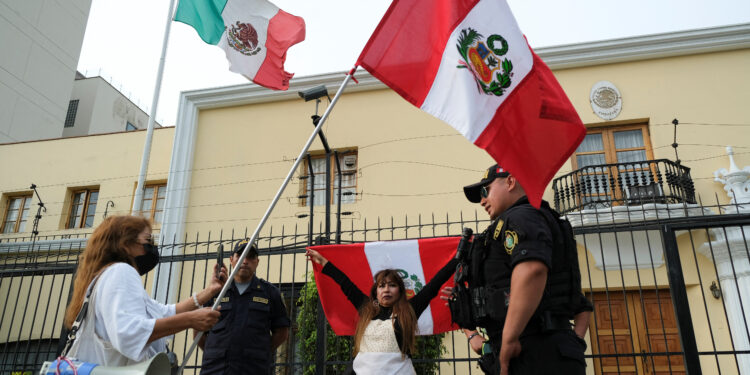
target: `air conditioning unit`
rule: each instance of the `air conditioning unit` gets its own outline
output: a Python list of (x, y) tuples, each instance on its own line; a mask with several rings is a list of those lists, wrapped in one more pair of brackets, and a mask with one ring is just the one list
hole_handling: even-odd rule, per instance
[(356, 169), (356, 165), (357, 155), (345, 155), (342, 160), (341, 167), (342, 171), (349, 171), (354, 170)]
[(647, 185), (639, 185), (625, 186), (624, 189), (625, 197), (627, 204), (657, 203), (664, 201), (664, 194), (661, 185), (654, 183)]

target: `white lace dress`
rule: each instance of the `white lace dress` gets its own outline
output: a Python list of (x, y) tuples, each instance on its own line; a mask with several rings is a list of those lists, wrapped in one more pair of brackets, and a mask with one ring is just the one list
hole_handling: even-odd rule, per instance
[(359, 351), (353, 362), (353, 369), (357, 375), (380, 374), (413, 375), (415, 372), (411, 359), (400, 351), (395, 334), (392, 320), (375, 320), (370, 321), (363, 335), (360, 345)]

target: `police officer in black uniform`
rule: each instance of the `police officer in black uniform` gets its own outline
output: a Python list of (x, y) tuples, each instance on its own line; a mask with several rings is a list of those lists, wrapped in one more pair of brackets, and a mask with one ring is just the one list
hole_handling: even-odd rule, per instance
[[(464, 187), (465, 196), (473, 203), (480, 203), (493, 221), (485, 232), (474, 238), (471, 266), (481, 280), (481, 294), (472, 289), (472, 298), (482, 304), (475, 312), (477, 324), (485, 329), (488, 336), (487, 342), (473, 327), (463, 327), (473, 349), (483, 355), (480, 365), (486, 374), (585, 374), (584, 352), (587, 346), (584, 339), (592, 306), (580, 292), (580, 270), (571, 275), (564, 256), (563, 233), (558, 221), (559, 217), (544, 200), (539, 210), (531, 206), (519, 181), (511, 174), (498, 165), (493, 165), (485, 173), (480, 182)], [(576, 249), (570, 229), (571, 248)], [(447, 287), (443, 294), (450, 294), (451, 289)], [(576, 323), (571, 327), (571, 320)]]
[[(269, 374), (275, 351), (287, 338), (290, 322), (279, 289), (254, 275), (259, 262), (257, 248), (253, 245), (248, 248), (249, 253), (245, 258), (235, 275), (233, 284), (221, 301), (220, 306), (221, 319), (201, 338), (199, 346), (204, 350), (201, 375), (222, 374)], [(248, 240), (242, 240), (236, 244), (230, 260), (233, 267), (238, 267), (237, 262), (246, 246)], [(206, 305), (213, 306), (214, 299)]]

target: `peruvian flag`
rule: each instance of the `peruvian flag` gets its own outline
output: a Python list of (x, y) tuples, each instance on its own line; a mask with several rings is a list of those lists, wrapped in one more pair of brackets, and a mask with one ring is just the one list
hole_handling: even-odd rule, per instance
[(193, 26), (205, 43), (216, 45), (224, 50), (230, 65), (230, 71), (241, 74), (250, 80), (264, 87), (279, 90), (287, 90), (293, 74), (283, 70), (287, 49), (305, 39), (305, 24), (303, 19), (285, 12), (267, 0), (180, 0), (174, 20)]
[[(385, 269), (396, 269), (402, 276), (406, 289), (408, 299), (422, 289), (442, 267), (454, 257), (460, 237), (444, 237), (429, 239), (360, 243), (355, 244), (315, 246), (311, 248), (317, 251), (345, 274), (365, 295), (369, 294), (376, 272)], [(358, 312), (342, 292), (340, 287), (333, 279), (322, 273), (320, 265), (313, 263), (316, 283), (324, 311), (329, 323), (337, 335), (354, 335), (359, 316)], [(450, 311), (443, 301), (436, 297), (418, 319), (418, 334), (427, 335), (442, 333), (456, 329), (452, 324)], [(453, 276), (445, 285), (453, 285)]]
[(486, 150), (496, 162), (519, 179), (533, 205), (539, 207), (544, 190), (556, 172), (575, 150), (584, 137), (586, 130), (571, 103), (547, 66), (530, 48), (505, 0), (394, 0), (360, 55), (357, 63), (414, 105), (449, 124), (476, 145)]

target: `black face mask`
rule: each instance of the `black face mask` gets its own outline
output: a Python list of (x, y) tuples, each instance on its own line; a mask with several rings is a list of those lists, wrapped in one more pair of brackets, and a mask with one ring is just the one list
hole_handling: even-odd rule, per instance
[(151, 271), (159, 262), (158, 246), (148, 243), (143, 245), (144, 249), (146, 253), (143, 255), (135, 256), (134, 260), (136, 264), (136, 268), (141, 276)]

